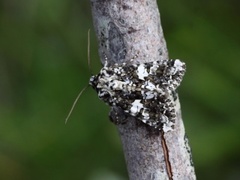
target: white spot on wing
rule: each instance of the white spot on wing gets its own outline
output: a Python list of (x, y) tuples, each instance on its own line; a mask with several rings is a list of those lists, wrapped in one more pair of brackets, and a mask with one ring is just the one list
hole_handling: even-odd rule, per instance
[(159, 66), (157, 61), (154, 61), (152, 67), (150, 69), (150, 74), (151, 74), (155, 75), (157, 70)]
[(143, 104), (139, 101), (142, 101), (138, 99), (136, 100), (132, 103), (132, 106), (130, 110), (132, 115), (136, 115), (139, 111), (140, 113), (140, 111), (143, 107)]
[(143, 78), (148, 76), (148, 73), (145, 67), (144, 68), (144, 64), (140, 64), (138, 67), (137, 72), (137, 76), (138, 74), (139, 79), (143, 80), (145, 79)]
[(146, 87), (148, 90), (152, 91), (156, 89), (155, 85), (149, 81), (148, 80)]
[(175, 70), (174, 74), (175, 73), (179, 71), (183, 71), (184, 70), (183, 65), (185, 64), (178, 59), (176, 59), (174, 63)]
[(144, 94), (146, 95), (145, 99), (151, 99), (155, 97), (154, 93), (150, 91), (149, 91)]
[(173, 123), (171, 122), (167, 123), (168, 124), (164, 123), (163, 126), (163, 131), (166, 132), (171, 131), (174, 129), (172, 127)]

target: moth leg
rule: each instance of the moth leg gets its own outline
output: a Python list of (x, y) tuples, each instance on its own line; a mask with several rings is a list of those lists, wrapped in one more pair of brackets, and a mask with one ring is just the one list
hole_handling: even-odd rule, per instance
[(117, 125), (120, 124), (124, 124), (126, 123), (129, 116), (129, 115), (124, 112), (122, 108), (116, 106), (112, 106), (111, 109), (110, 113), (109, 114), (110, 121)]

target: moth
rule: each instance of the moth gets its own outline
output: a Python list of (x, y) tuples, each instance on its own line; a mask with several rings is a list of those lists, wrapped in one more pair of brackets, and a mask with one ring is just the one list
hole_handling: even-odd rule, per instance
[(174, 106), (175, 102), (176, 91), (180, 84), (186, 71), (186, 64), (178, 59), (162, 60), (136, 64), (129, 64), (125, 63), (108, 66), (107, 61), (98, 74), (91, 77), (89, 83), (96, 91), (98, 95), (98, 97), (111, 107), (116, 107), (120, 108), (128, 115), (136, 117), (139, 120), (147, 125), (160, 130), (168, 131), (173, 128), (176, 117), (176, 112)]

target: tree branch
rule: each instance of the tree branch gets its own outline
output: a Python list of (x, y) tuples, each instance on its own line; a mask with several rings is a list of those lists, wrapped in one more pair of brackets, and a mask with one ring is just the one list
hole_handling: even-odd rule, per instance
[[(95, 28), (99, 43), (99, 54), (103, 65), (106, 60), (111, 65), (116, 63), (121, 64), (125, 62), (129, 62), (133, 57), (138, 56), (130, 63), (142, 63), (168, 59), (168, 53), (160, 21), (160, 15), (155, 0), (91, 0), (93, 19)], [(181, 116), (180, 104), (177, 96), (174, 104), (177, 114), (177, 118), (173, 130), (165, 132), (160, 130), (160, 134), (150, 134), (145, 126), (140, 126), (135, 122), (139, 121), (132, 117), (128, 118), (126, 123), (117, 125), (122, 142), (129, 175), (130, 180), (156, 180), (171, 179), (176, 180), (187, 179), (191, 180), (196, 179), (194, 169), (191, 158), (191, 152), (185, 134), (183, 122)], [(114, 117), (114, 111), (111, 112), (113, 119)]]

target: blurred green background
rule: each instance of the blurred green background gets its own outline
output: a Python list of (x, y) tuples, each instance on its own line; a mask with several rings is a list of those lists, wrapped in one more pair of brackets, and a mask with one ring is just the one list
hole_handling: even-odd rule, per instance
[[(97, 52), (97, 44), (92, 24), (90, 1), (64, 0), (0, 0), (0, 180), (7, 180), (56, 180), (74, 179), (93, 180), (128, 180), (121, 144), (115, 127), (108, 119), (108, 107), (98, 99), (96, 93), (90, 88), (84, 92), (70, 118), (69, 122), (65, 126), (64, 121), (75, 98), (81, 89), (87, 84), (90, 75), (87, 64), (87, 30), (92, 28), (91, 41), (92, 72), (97, 73), (101, 67)], [(240, 22), (240, 1), (234, 0), (206, 1), (183, 1), (171, 0), (158, 2), (160, 8), (163, 27), (171, 58), (179, 58), (187, 62), (187, 72), (179, 91), (185, 128), (189, 137), (198, 179), (220, 179), (235, 180), (240, 179), (240, 120), (239, 116), (240, 106)]]

